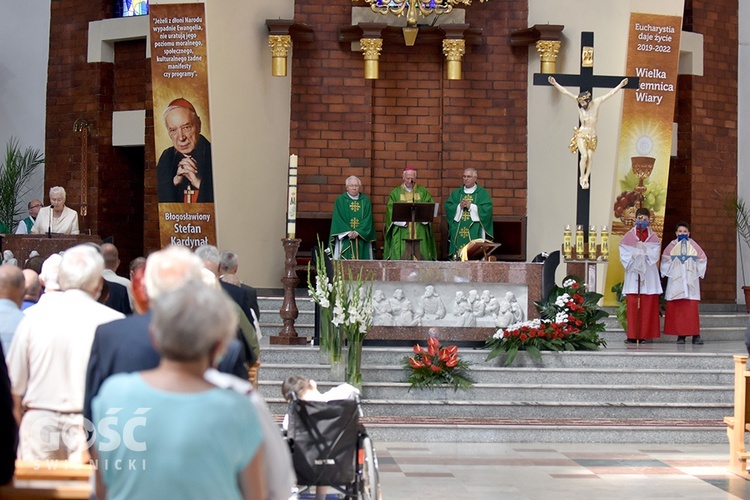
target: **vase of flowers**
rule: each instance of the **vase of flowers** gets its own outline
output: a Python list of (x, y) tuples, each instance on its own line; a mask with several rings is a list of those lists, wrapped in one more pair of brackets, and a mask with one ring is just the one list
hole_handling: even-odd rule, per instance
[[(311, 269), (311, 263), (308, 263), (308, 294), (318, 306), (319, 310), (319, 342), (320, 364), (328, 364), (331, 362), (331, 354), (333, 339), (336, 334), (335, 330), (338, 329), (332, 323), (333, 286), (326, 267), (326, 259), (330, 253), (330, 249), (326, 249), (319, 239), (316, 252), (317, 258), (315, 264), (315, 284), (313, 285)], [(339, 345), (339, 358), (340, 356), (340, 343)]]
[(330, 334), (330, 338), (328, 355), (328, 359), (327, 363), (330, 364), (330, 373), (331, 381), (342, 382), (345, 380), (346, 368), (346, 360), (344, 342), (344, 334), (343, 327), (332, 323)]
[(602, 295), (588, 290), (578, 277), (568, 276), (563, 281), (563, 286), (552, 289), (546, 302), (535, 302), (535, 306), (540, 314), (541, 318), (514, 324), (504, 329), (499, 329), (488, 341), (485, 347), (491, 350), (487, 358), (488, 361), (504, 353), (504, 365), (512, 364), (520, 350), (524, 350), (535, 359), (541, 359), (541, 351), (558, 351), (597, 350), (601, 346), (606, 347), (606, 341), (597, 334), (604, 330), (604, 325), (600, 320), (607, 317), (608, 313), (597, 306)]
[(414, 347), (414, 356), (405, 358), (403, 366), (409, 374), (407, 380), (410, 384), (409, 392), (412, 388), (427, 389), (448, 386), (453, 388), (454, 392), (460, 389), (469, 389), (474, 383), (474, 379), (468, 374), (470, 363), (459, 359), (458, 347), (454, 345), (443, 347), (437, 338), (431, 337), (427, 341), (428, 346), (426, 350), (417, 343)]
[(362, 390), (361, 364), (362, 356), (362, 344), (372, 323), (373, 316), (372, 301), (372, 290), (373, 286), (371, 274), (365, 275), (361, 268), (356, 277), (351, 268), (344, 269), (344, 265), (341, 261), (334, 263), (334, 295), (333, 324), (340, 327), (340, 331), (345, 335), (348, 346), (348, 353), (346, 371), (346, 382)]

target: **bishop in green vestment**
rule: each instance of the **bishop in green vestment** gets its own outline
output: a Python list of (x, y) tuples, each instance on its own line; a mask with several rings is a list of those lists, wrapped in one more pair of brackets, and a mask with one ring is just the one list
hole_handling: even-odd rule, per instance
[(493, 232), (492, 199), (486, 190), (476, 183), (478, 173), (472, 168), (466, 168), (463, 173), (463, 181), (464, 185), (454, 191), (445, 203), (446, 218), (448, 222), (449, 234), (449, 254), (454, 260), (458, 251), (471, 240), (478, 239), (493, 240)]
[(436, 260), (437, 256), (436, 244), (431, 224), (397, 222), (393, 222), (392, 218), (393, 204), (397, 202), (409, 202), (434, 203), (433, 199), (425, 187), (416, 184), (417, 171), (412, 168), (407, 168), (403, 174), (404, 183), (392, 190), (389, 196), (386, 213), (384, 237), (384, 260), (401, 260), (406, 244), (405, 240), (411, 238), (420, 239), (420, 252), (424, 260)]
[(334, 204), (329, 241), (329, 245), (333, 251), (333, 258), (349, 260), (358, 259), (373, 260), (373, 244), (376, 238), (373, 220), (371, 201), (361, 191), (361, 180), (355, 176), (350, 176), (346, 181), (346, 192), (339, 196)]

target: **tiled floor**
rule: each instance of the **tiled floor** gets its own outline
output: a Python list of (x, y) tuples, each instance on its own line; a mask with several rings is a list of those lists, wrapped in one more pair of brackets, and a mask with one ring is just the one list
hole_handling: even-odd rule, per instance
[(655, 498), (662, 499), (750, 499), (750, 483), (727, 472), (728, 445), (560, 444), (397, 443), (376, 443), (383, 499), (445, 499), (458, 500), (503, 499), (524, 500), (605, 499), (609, 500)]

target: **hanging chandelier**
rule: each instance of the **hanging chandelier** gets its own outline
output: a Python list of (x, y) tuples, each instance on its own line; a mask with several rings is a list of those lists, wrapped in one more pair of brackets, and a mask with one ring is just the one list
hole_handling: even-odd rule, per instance
[[(446, 14), (452, 11), (454, 6), (459, 4), (470, 5), (472, 0), (363, 0), (370, 5), (372, 11), (385, 15), (390, 13), (398, 17), (402, 16), (406, 11), (407, 26), (413, 27), (417, 26), (417, 15), (423, 18), (433, 14), (439, 15)], [(479, 0), (481, 4), (489, 0)]]

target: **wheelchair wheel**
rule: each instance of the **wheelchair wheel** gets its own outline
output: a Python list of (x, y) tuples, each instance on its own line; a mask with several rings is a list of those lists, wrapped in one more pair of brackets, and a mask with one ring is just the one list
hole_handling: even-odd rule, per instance
[(359, 453), (359, 457), (361, 474), (359, 481), (358, 495), (359, 500), (381, 500), (381, 494), (379, 482), (379, 472), (376, 454), (369, 436), (364, 436), (361, 441), (361, 449)]

